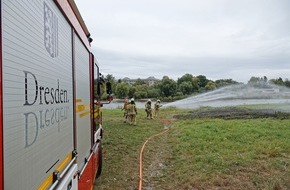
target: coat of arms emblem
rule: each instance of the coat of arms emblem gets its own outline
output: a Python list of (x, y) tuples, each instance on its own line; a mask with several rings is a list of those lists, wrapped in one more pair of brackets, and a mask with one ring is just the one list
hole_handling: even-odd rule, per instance
[(53, 58), (58, 56), (58, 19), (56, 15), (48, 5), (44, 2), (44, 44), (47, 51), (50, 55)]

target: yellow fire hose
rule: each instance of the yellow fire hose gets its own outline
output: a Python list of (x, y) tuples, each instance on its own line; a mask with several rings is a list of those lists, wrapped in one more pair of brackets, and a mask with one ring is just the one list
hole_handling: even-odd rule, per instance
[(139, 159), (140, 161), (139, 176), (139, 190), (142, 190), (142, 183), (143, 179), (142, 172), (142, 161), (143, 151), (145, 147), (145, 146), (149, 140), (157, 136), (164, 134), (170, 130), (168, 129), (166, 129), (166, 130), (158, 134), (153, 135), (146, 140), (143, 145), (140, 151), (140, 155)]

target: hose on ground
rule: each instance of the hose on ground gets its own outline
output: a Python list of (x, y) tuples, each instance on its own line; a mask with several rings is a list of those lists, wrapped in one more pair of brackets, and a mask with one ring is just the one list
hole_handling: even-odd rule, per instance
[(140, 151), (140, 155), (139, 160), (140, 160), (139, 175), (139, 189), (137, 190), (142, 190), (142, 183), (143, 179), (142, 172), (142, 163), (143, 151), (145, 147), (145, 146), (149, 140), (155, 137), (163, 134), (169, 131), (169, 129), (166, 129), (166, 130), (160, 133), (153, 135), (146, 140), (143, 145)]

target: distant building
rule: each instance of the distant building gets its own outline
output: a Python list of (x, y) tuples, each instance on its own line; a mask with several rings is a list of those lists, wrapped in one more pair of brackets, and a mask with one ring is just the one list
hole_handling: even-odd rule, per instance
[[(150, 86), (154, 85), (154, 83), (159, 81), (161, 80), (154, 78), (156, 77), (151, 76), (145, 79), (139, 79), (145, 82)], [(127, 77), (126, 77), (121, 80), (125, 82), (126, 82), (126, 83), (131, 85), (135, 83), (138, 79), (131, 79)]]
[(151, 86), (156, 82), (160, 81), (161, 80), (154, 78), (156, 77), (151, 76), (146, 79), (143, 80), (148, 83), (149, 86)]
[(131, 79), (127, 77), (126, 77), (122, 79), (122, 81), (128, 84), (130, 84), (130, 85), (135, 83), (137, 79)]

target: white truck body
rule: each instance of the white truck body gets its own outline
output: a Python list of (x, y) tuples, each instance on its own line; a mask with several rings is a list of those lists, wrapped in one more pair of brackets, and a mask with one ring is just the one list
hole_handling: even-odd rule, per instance
[[(97, 154), (96, 145), (93, 139), (96, 132), (92, 131), (92, 72), (92, 57), (86, 37), (86, 29), (83, 23), (77, 23), (78, 12), (73, 1), (57, 0), (34, 0), (30, 1), (24, 0), (1, 0), (1, 74), (0, 114), (1, 118), (1, 157), (0, 162), (3, 167), (1, 172), (0, 189), (10, 190), (55, 189), (78, 189), (78, 183), (76, 183), (76, 175), (80, 179), (80, 173), (84, 171), (92, 154)], [(72, 18), (72, 14), (66, 14), (70, 11), (76, 15)], [(66, 9), (63, 5), (68, 5)]]

